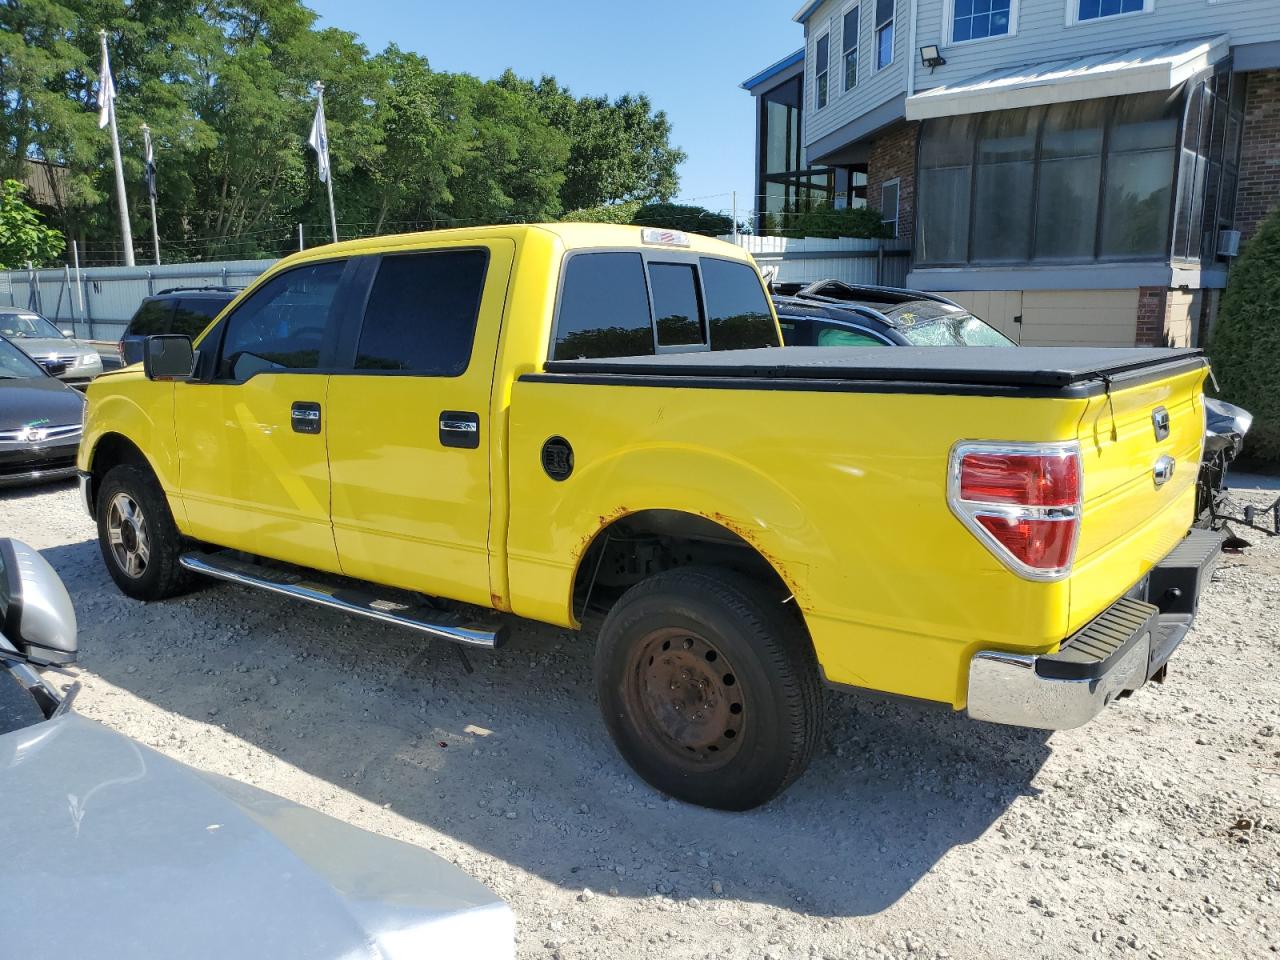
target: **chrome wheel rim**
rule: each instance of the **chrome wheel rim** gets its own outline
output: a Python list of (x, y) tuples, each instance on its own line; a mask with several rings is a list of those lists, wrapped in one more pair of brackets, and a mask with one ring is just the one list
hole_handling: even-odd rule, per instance
[(143, 512), (134, 499), (125, 493), (117, 493), (108, 504), (107, 523), (107, 535), (111, 552), (118, 566), (127, 576), (136, 579), (144, 575), (149, 563), (149, 541)]

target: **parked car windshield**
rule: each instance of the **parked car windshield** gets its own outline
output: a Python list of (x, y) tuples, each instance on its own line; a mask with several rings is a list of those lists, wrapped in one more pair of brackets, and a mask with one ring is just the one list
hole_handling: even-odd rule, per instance
[(0, 333), (7, 337), (24, 338), (62, 338), (62, 334), (54, 325), (44, 318), (34, 313), (10, 313), (0, 315)]
[(1017, 346), (1014, 342), (978, 318), (969, 314), (953, 314), (911, 323), (902, 322), (897, 329), (912, 345), (921, 346)]
[(25, 353), (4, 339), (0, 337), (0, 379), (24, 379), (41, 377), (45, 376), (43, 369)]

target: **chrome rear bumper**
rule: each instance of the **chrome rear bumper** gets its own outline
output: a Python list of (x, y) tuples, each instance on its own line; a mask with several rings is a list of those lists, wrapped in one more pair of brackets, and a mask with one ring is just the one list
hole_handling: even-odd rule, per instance
[(1208, 582), (1221, 551), (1222, 534), (1196, 529), (1149, 574), (1138, 592), (1145, 600), (1126, 595), (1062, 644), (1056, 654), (1031, 655), (992, 650), (980, 651), (972, 657), (969, 674), (967, 714), (974, 719), (1041, 729), (1068, 729), (1085, 724), (1114, 700), (1141, 687), (1149, 678), (1161, 679), (1169, 658), (1190, 629), (1202, 588)]

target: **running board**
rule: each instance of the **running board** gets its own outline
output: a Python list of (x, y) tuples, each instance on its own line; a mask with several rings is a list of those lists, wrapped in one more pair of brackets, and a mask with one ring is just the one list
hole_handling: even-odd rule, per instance
[(178, 558), (182, 567), (197, 573), (407, 628), (435, 638), (473, 647), (496, 649), (505, 638), (506, 629), (496, 614), (476, 622), (463, 622), (464, 617), (423, 604), (388, 599), (352, 586), (352, 581), (323, 582), (321, 573), (270, 565), (269, 561), (255, 562), (229, 551), (212, 553), (189, 552)]

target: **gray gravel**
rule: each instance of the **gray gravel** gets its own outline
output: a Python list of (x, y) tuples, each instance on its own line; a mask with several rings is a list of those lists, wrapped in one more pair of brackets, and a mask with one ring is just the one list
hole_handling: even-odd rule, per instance
[(827, 739), (806, 776), (774, 804), (749, 814), (716, 813), (671, 802), (634, 778), (613, 750), (592, 701), (589, 638), (535, 624), (522, 625), (500, 654), (471, 654), (476, 672), (467, 675), (451, 647), (241, 588), (214, 585), (179, 600), (147, 606), (127, 600), (110, 583), (73, 487), (0, 495), (0, 530), (39, 547), (67, 581), (81, 618), (81, 712), (195, 766), (233, 776), (356, 824), (439, 852), (509, 899), (517, 915), (520, 957), (723, 958), (1260, 957), (1280, 948), (1280, 541), (1257, 536), (1245, 555), (1225, 559), (1205, 600), (1200, 625), (1176, 656), (1168, 683), (1143, 690), (1084, 729), (1049, 735), (969, 722), (941, 707), (862, 696), (831, 696)]

